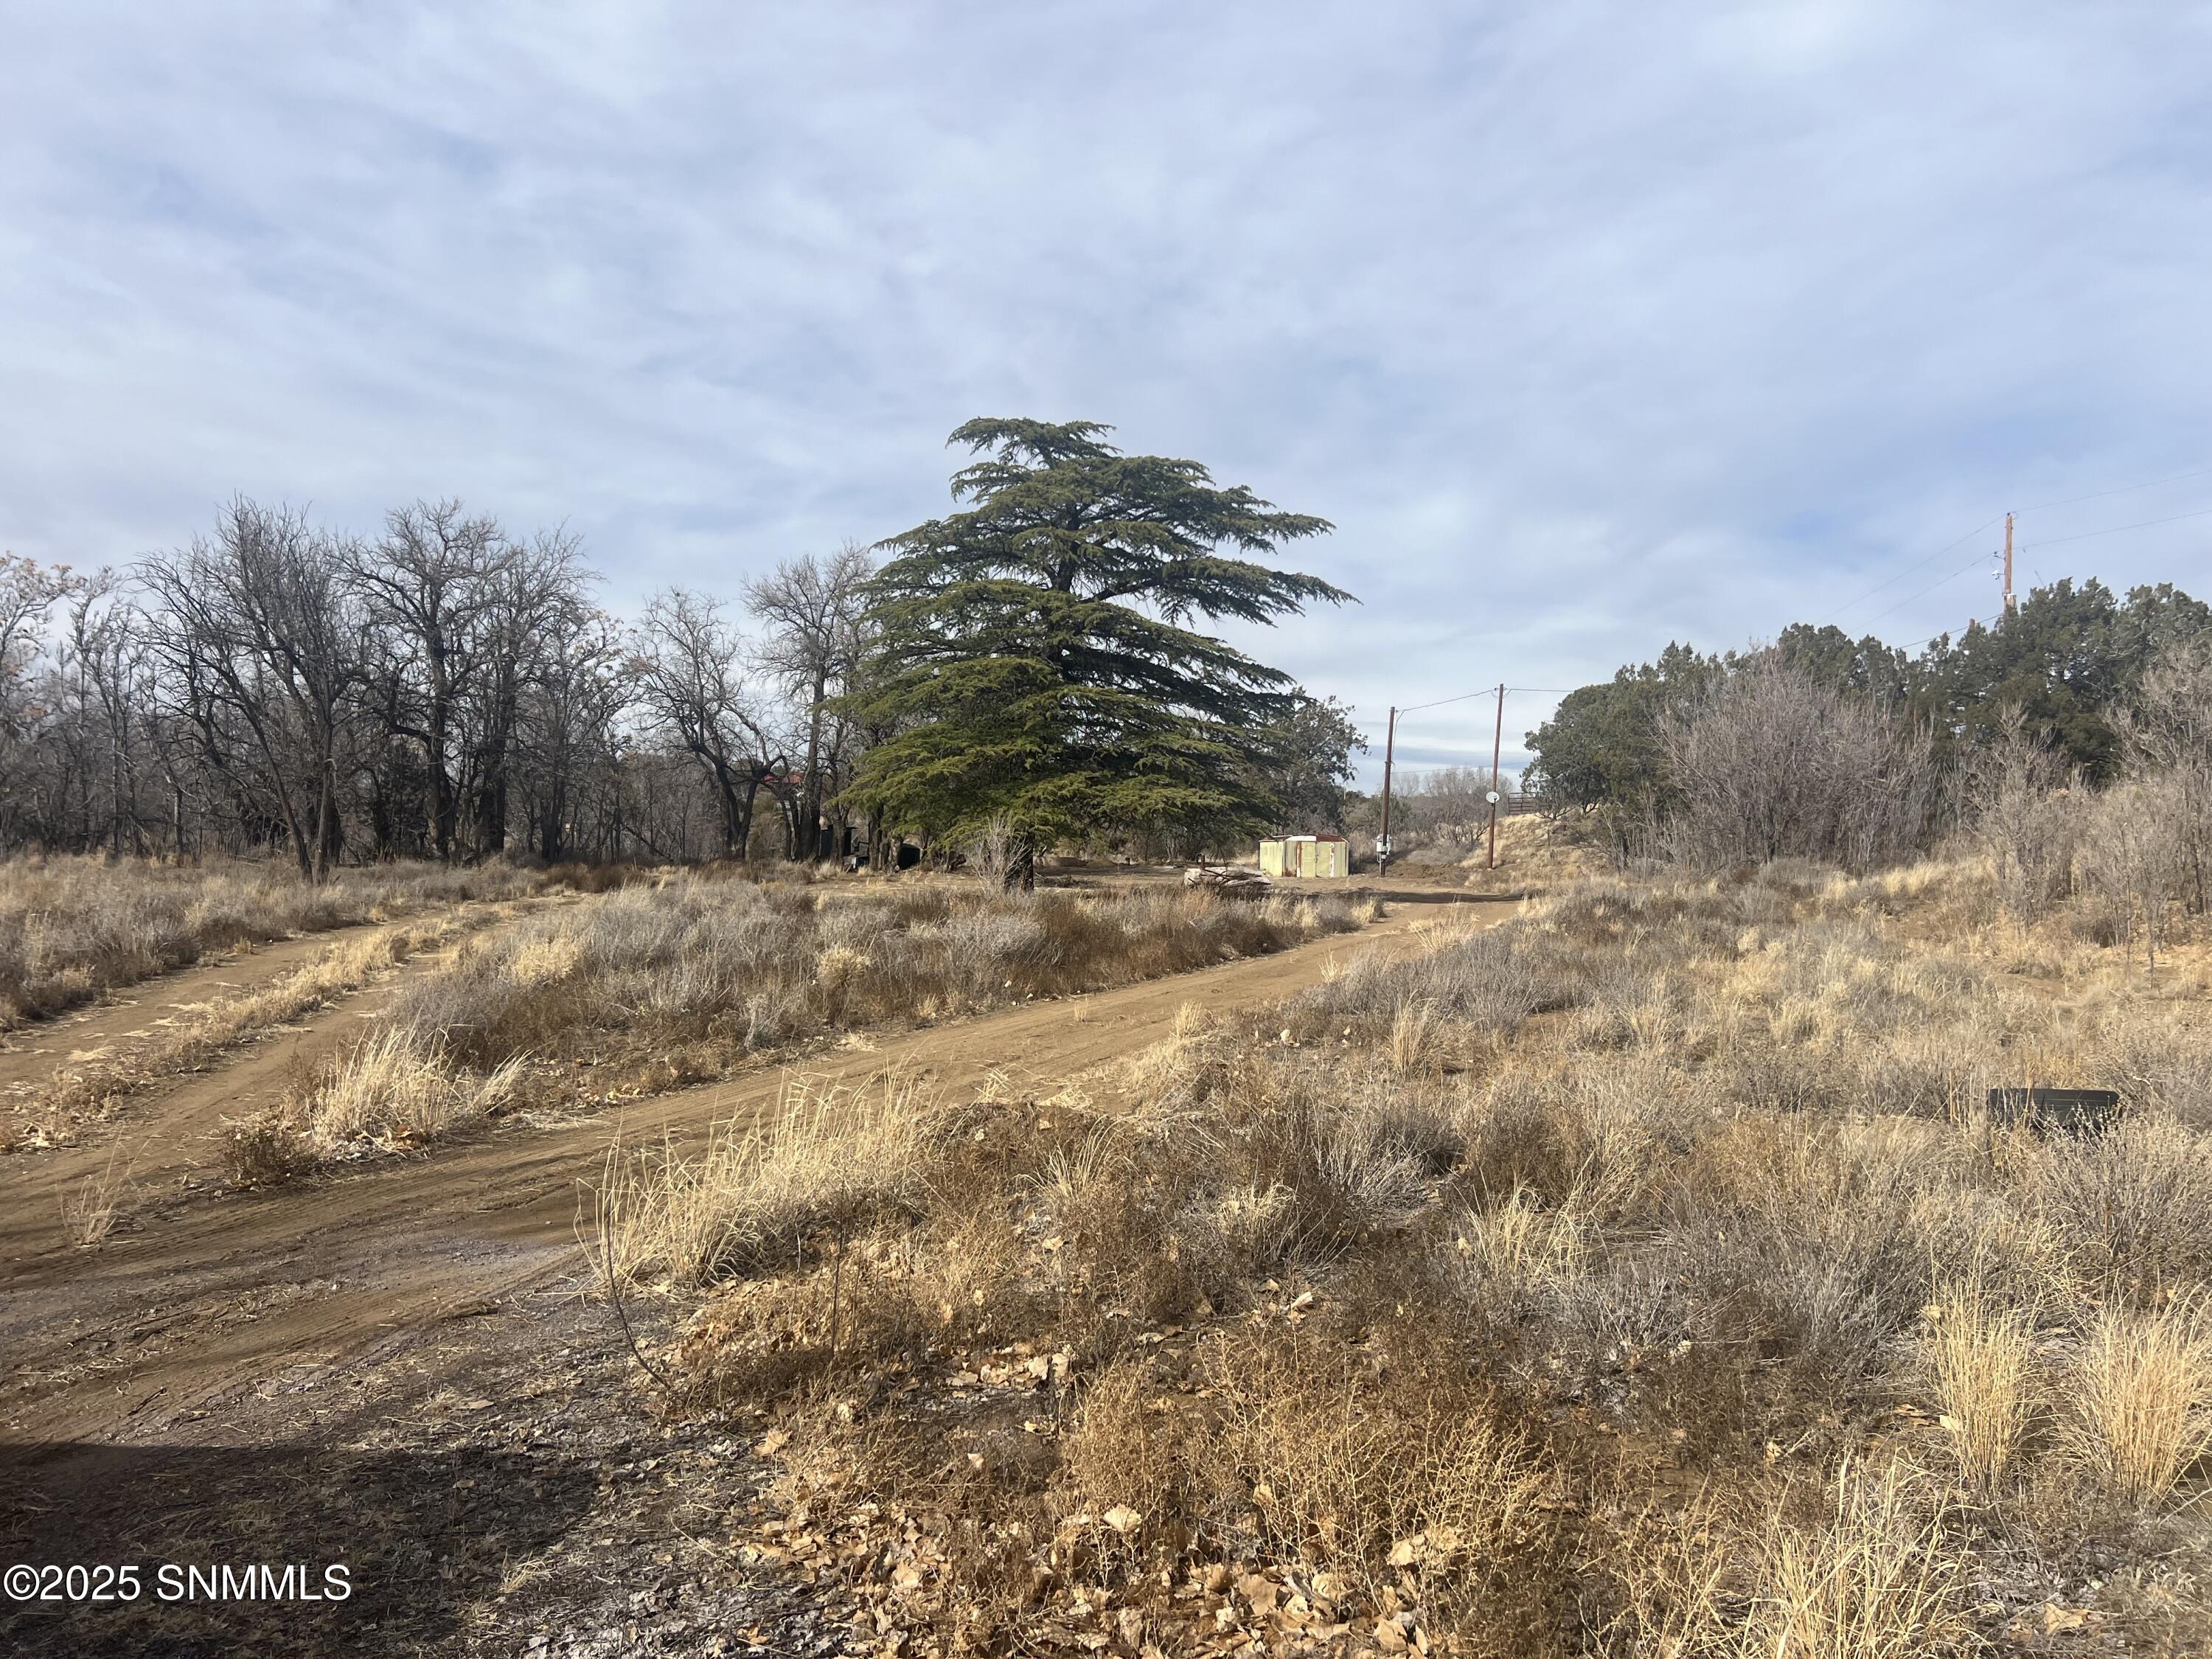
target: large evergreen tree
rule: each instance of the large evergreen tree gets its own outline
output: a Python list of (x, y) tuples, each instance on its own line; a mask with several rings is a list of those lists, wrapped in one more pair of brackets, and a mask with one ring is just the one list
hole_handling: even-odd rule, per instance
[(1120, 453), (1097, 423), (979, 418), (951, 434), (979, 459), (954, 475), (952, 495), (968, 509), (920, 526), (881, 544), (892, 556), (871, 587), (878, 650), (855, 714), (894, 734), (869, 750), (846, 798), (884, 827), (954, 840), (1000, 825), (1016, 838), (1016, 878), (1030, 879), (1036, 849), (1054, 841), (1098, 832), (1144, 831), (1217, 838), (1268, 823), (1278, 808), (1264, 783), (1265, 732), (1291, 715), (1297, 702), (1291, 678), (1190, 625), (1229, 617), (1260, 623), (1351, 597), (1322, 580), (1256, 562), (1332, 527), (1320, 518), (1280, 511), (1243, 487), (1220, 488), (1197, 462)]

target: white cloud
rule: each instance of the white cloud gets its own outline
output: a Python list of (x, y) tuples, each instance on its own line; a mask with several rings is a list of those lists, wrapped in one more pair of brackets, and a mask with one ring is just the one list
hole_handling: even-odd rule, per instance
[[(1998, 511), (2192, 468), (2204, 431), (2208, 15), (2202, 6), (1547, 5), (1468, 16), (1421, 5), (252, 7), (55, 7), (11, 20), (12, 94), (0, 120), (0, 544), (40, 556), (97, 563), (184, 538), (233, 489), (296, 500), (361, 525), (415, 494), (457, 493), (522, 523), (564, 518), (585, 533), (618, 599), (676, 579), (718, 586), (790, 552), (896, 531), (943, 506), (950, 428), (979, 412), (1108, 419), (1130, 446), (1187, 455), (1340, 527), (1308, 560), (1367, 603), (1280, 630), (1269, 652), (1371, 714), (1487, 683), (1574, 684), (1681, 636), (1722, 647), (1819, 618)], [(2209, 477), (2023, 519), (2025, 571), (2206, 586), (2206, 520), (2071, 544), (2058, 536), (2212, 504)], [(1881, 631), (1909, 640), (1990, 606), (1976, 574), (1881, 617)], [(1923, 586), (1917, 577), (1840, 616), (1850, 627)], [(1487, 748), (1448, 721), (1420, 740), (1437, 751)]]

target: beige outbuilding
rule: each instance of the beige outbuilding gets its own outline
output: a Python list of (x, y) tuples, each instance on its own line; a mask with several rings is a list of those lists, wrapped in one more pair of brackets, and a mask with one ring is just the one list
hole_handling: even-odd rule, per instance
[(1349, 846), (1345, 837), (1334, 835), (1304, 835), (1263, 841), (1260, 843), (1260, 869), (1267, 877), (1299, 879), (1340, 879), (1350, 877)]

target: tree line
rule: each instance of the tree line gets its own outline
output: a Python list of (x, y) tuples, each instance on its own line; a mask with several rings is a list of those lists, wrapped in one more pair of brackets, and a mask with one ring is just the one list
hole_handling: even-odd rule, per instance
[(943, 855), (996, 848), (1011, 881), (1031, 880), (1037, 851), (1073, 842), (1182, 853), (1232, 845), (1259, 829), (1339, 817), (1360, 738), (1342, 708), (1202, 630), (1222, 617), (1261, 623), (1348, 594), (1259, 560), (1329, 526), (1215, 483), (1198, 463), (1120, 453), (1097, 423), (983, 419), (952, 434), (976, 459), (952, 479), (960, 511), (877, 544), (787, 560), (729, 599), (675, 586), (623, 620), (601, 605), (579, 539), (561, 527), (520, 533), (451, 499), (397, 507), (369, 534), (316, 523), (295, 508), (238, 498), (183, 547), (89, 574), (0, 555), (0, 848), (131, 853), (283, 852), (312, 880), (346, 860), (819, 858), (843, 851), (855, 829), (908, 837)]
[(1765, 649), (1708, 655), (1680, 643), (1570, 695), (1528, 741), (1534, 757), (1526, 782), (1552, 809), (1601, 835), (1619, 859), (1661, 858), (1711, 867), (1797, 856), (1861, 870), (1899, 861), (1955, 831), (1980, 842), (2012, 906), (2024, 915), (2063, 890), (2101, 890), (2154, 939), (2167, 902), (2201, 912), (2212, 902), (2212, 608), (2168, 584), (2140, 586), (2118, 598), (2097, 581), (2039, 587), (1999, 623), (1935, 639), (1917, 655), (1828, 627), (1792, 626)]
[(745, 586), (742, 609), (680, 587), (659, 595), (628, 623), (599, 605), (577, 538), (560, 528), (520, 534), (449, 499), (394, 508), (373, 536), (317, 524), (295, 509), (239, 498), (184, 547), (91, 574), (0, 556), (0, 848), (177, 854), (284, 852), (312, 878), (341, 861), (414, 857), (455, 862), (525, 852), (548, 860), (742, 855), (756, 842), (755, 802), (768, 799), (777, 849), (794, 856), (813, 847), (806, 832), (849, 775), (853, 725), (828, 708), (860, 653), (865, 553), (798, 558)]

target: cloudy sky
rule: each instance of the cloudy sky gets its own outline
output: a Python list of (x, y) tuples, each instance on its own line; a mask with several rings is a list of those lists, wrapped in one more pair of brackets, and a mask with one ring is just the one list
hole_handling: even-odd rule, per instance
[[(948, 430), (978, 413), (1109, 421), (1125, 447), (1186, 456), (1339, 528), (1300, 558), (1365, 601), (1261, 640), (1257, 647), (1370, 719), (1487, 684), (1569, 687), (1681, 638), (1723, 647), (1811, 619), (1908, 642), (1994, 611), (1992, 519), (2019, 508), (2022, 576), (2212, 585), (2212, 10), (2196, 4), (1875, 3), (1024, 4), (96, 4), (0, 13), (10, 75), (0, 115), (0, 546), (85, 567), (181, 542), (233, 491), (290, 501), (366, 530), (395, 501), (451, 493), (522, 526), (562, 519), (582, 533), (618, 608), (671, 581), (726, 591), (776, 558), (895, 532), (944, 509)], [(1487, 750), (1489, 709), (1468, 702), (1411, 717), (1406, 745), (1417, 764)], [(1508, 704), (1509, 744), (1549, 701), (1528, 692)]]

